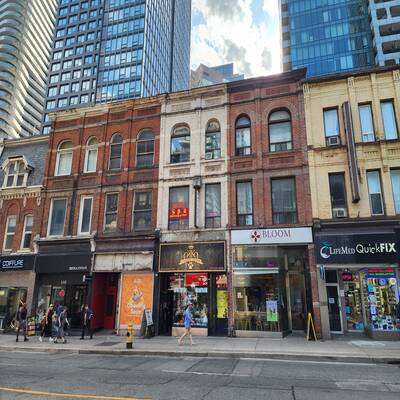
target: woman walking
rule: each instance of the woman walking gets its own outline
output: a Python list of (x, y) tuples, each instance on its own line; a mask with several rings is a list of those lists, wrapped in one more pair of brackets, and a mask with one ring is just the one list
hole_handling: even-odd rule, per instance
[(43, 318), (42, 323), (42, 327), (41, 334), (39, 338), (40, 343), (41, 342), (43, 341), (43, 337), (49, 337), (49, 342), (53, 341), (52, 334), (52, 322), (53, 318), (54, 310), (53, 304), (50, 304)]
[(69, 326), (69, 323), (67, 317), (67, 307), (63, 307), (63, 309), (58, 317), (58, 329), (57, 338), (53, 341), (56, 343), (66, 343), (65, 334), (65, 330), (64, 330), (66, 325)]
[(196, 344), (193, 341), (191, 331), (191, 326), (193, 322), (192, 315), (191, 310), (192, 312), (192, 303), (189, 303), (186, 309), (185, 314), (184, 324), (185, 326), (185, 331), (183, 335), (179, 338), (178, 343), (180, 345), (182, 344), (182, 340), (187, 336), (189, 336), (191, 346), (192, 345)]

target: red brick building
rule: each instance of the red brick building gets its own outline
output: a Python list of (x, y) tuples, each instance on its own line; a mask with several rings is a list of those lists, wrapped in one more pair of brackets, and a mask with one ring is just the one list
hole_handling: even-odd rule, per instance
[(0, 241), (1, 245), (0, 258), (0, 302), (1, 306), (0, 319), (0, 330), (9, 328), (16, 314), (20, 300), (26, 302), (28, 310), (31, 310), (35, 278), (34, 270), (35, 254), (34, 237), (39, 233), (42, 201), (42, 185), (44, 164), (48, 143), (48, 137), (40, 136), (28, 138), (0, 141)]
[[(42, 311), (51, 303), (61, 303), (68, 306), (73, 326), (79, 326), (79, 308), (86, 302), (90, 302), (95, 316), (92, 327), (112, 329), (125, 325), (127, 318), (139, 324), (145, 306), (151, 308), (152, 297), (143, 293), (142, 286), (153, 285), (153, 262), (157, 201), (160, 116), (160, 103), (155, 97), (108, 104), (54, 115), (44, 178), (44, 194), (37, 266), (37, 296), (38, 312)], [(127, 289), (132, 290), (132, 284), (137, 292), (142, 294), (138, 307), (118, 307)], [(125, 315), (134, 309), (135, 314)]]
[(314, 309), (314, 318), (319, 330), (318, 292), (314, 283), (316, 274), (312, 246), (312, 224), (310, 188), (308, 175), (307, 144), (302, 87), (301, 81), (305, 75), (304, 69), (293, 72), (229, 83), (228, 152), (230, 157), (228, 166), (229, 182), (229, 224), (231, 228), (232, 257), (231, 292), (231, 320), (237, 333), (245, 335), (255, 334), (260, 336), (281, 335), (287, 332), (305, 329), (307, 313)]

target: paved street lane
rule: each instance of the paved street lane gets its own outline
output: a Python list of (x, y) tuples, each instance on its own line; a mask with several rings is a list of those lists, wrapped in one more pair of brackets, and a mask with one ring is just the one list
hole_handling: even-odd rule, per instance
[(280, 360), (223, 359), (128, 356), (119, 356), (35, 353), (29, 352), (12, 352), (2, 351), (0, 355), (0, 400), (23, 399), (49, 399), (98, 399), (117, 400), (125, 398), (132, 400), (141, 399), (166, 400), (232, 400), (238, 399), (253, 400), (267, 399), (273, 400), (398, 400), (400, 396), (400, 368), (395, 365), (330, 363)]

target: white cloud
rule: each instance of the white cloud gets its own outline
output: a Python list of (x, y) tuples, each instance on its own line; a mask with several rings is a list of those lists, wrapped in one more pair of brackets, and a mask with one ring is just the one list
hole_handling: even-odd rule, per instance
[[(259, 3), (263, 0), (193, 0), (193, 12), (202, 17), (201, 22), (193, 27), (192, 34), (192, 50), (191, 59), (192, 67), (196, 67), (201, 63), (211, 66), (230, 62), (234, 62), (236, 73), (245, 73), (247, 77), (264, 75), (279, 72), (280, 68), (280, 42), (276, 24), (271, 23), (271, 18), (257, 16), (258, 24), (255, 23), (253, 18), (252, 3), (257, 1), (261, 11), (261, 5), (265, 7), (265, 3)], [(272, 2), (279, 0), (266, 0)]]
[(279, 15), (279, 1), (277, 0), (264, 0), (263, 3), (263, 10), (272, 17), (278, 17)]

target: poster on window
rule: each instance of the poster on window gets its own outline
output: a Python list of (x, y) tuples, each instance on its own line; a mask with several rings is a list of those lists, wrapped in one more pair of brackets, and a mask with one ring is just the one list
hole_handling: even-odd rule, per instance
[(268, 322), (277, 322), (278, 320), (278, 308), (277, 301), (266, 301), (267, 319)]
[(122, 282), (122, 293), (121, 308), (120, 327), (126, 327), (131, 322), (133, 323), (134, 329), (140, 329), (144, 312), (144, 310), (152, 310), (153, 302), (153, 291), (154, 279), (152, 274), (124, 274)]
[(184, 203), (174, 203), (171, 208), (169, 214), (169, 219), (184, 219), (188, 218), (189, 214), (189, 210), (188, 207), (185, 207)]

